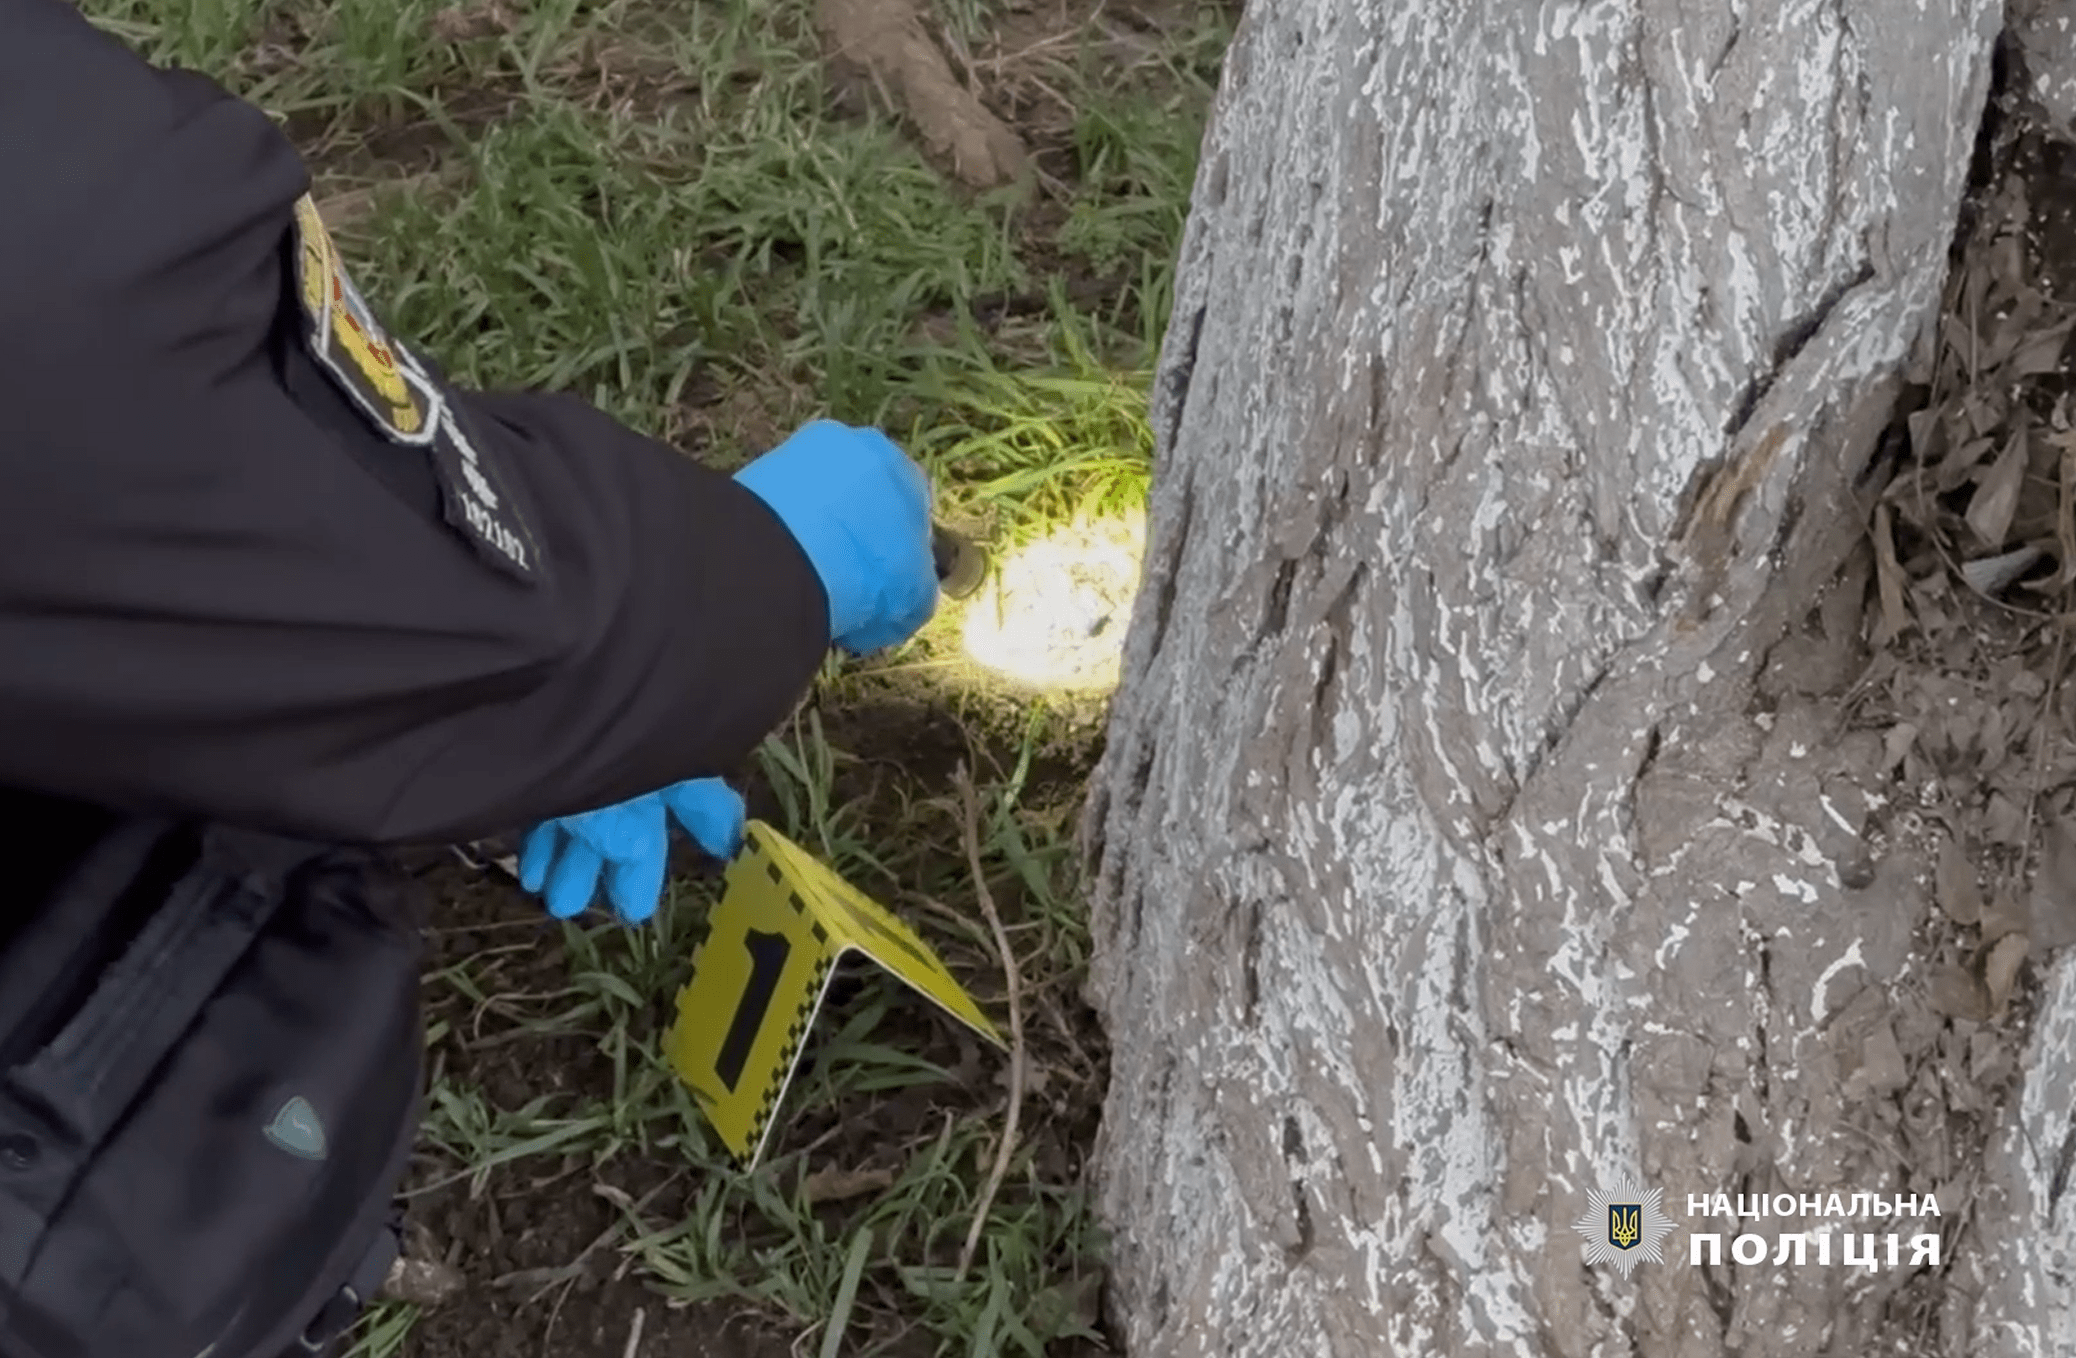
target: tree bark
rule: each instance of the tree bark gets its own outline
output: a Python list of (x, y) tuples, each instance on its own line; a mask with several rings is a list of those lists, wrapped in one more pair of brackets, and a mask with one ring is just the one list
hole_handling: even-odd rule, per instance
[[(1855, 1355), (1927, 1333), (1974, 1358), (2073, 1351), (2066, 1163), (2076, 980), (2062, 963), (2046, 970), (2024, 1098), (1973, 1121), (1945, 1107), (1921, 1057), (1941, 1040), (1912, 943), (1927, 913), (1927, 841), (1909, 808), (1881, 796), (1879, 737), (1842, 737), (1827, 701), (1859, 639), (1865, 477), (1908, 355), (1936, 310), (2002, 16), (1987, 0), (1726, 4), (1711, 0), (1529, 5), (1414, 0), (1258, 0), (1231, 49), (1201, 163), (1154, 407), (1158, 449), (1146, 574), (1085, 828), (1098, 947), (1091, 991), (1115, 1045), (1099, 1164), (1102, 1208), (1115, 1231), (1111, 1308), (1133, 1355)], [(1728, 1267), (1731, 1236), (1820, 1226), (1691, 1216), (1688, 1195), (1937, 1191), (1945, 1217), (1854, 1230), (1945, 1233), (1946, 1270)], [(1573, 1222), (1625, 1170), (1661, 1190), (1678, 1231), (1632, 1278), (1582, 1264)], [(1690, 1265), (1688, 1234), (1722, 1231), (1725, 1268)]]

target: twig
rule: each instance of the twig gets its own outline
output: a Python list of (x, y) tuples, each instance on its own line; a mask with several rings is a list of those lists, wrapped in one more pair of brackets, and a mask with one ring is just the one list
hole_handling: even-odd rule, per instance
[(1014, 52), (999, 52), (989, 57), (971, 60), (970, 64), (976, 73), (984, 71), (999, 79), (1004, 66), (1026, 60), (1034, 54), (1052, 49), (1066, 47), (1079, 38), (1079, 32), (1068, 32), (1037, 40)]
[[(552, 1336), (565, 1302), (575, 1284), (576, 1279), (572, 1278), (561, 1283), (542, 1334), (542, 1343), (541, 1350), (542, 1358), (551, 1358), (555, 1351), (553, 1347)], [(537, 1293), (533, 1299), (537, 1301), (549, 1289), (544, 1289), (542, 1293)]]
[[(628, 1222), (624, 1220), (615, 1220), (565, 1264), (513, 1271), (496, 1277), (490, 1284), (493, 1288), (546, 1285), (531, 1299), (537, 1301), (547, 1288), (581, 1278), (589, 1258), (620, 1235)], [(610, 1185), (594, 1184), (594, 1191), (624, 1212), (637, 1228), (646, 1229), (638, 1214), (652, 1201), (681, 1177), (683, 1172), (677, 1171), (636, 1199), (630, 1199), (619, 1190), (606, 1191)]]
[(947, 925), (963, 934), (969, 934), (976, 942), (988, 942), (988, 934), (966, 916), (930, 896), (917, 894), (912, 898), (918, 907), (943, 920)]
[(633, 1313), (629, 1334), (623, 1352), (623, 1358), (636, 1358), (645, 1322), (645, 1308), (637, 1307)]
[(992, 1204), (1007, 1173), (1019, 1127), (1025, 1065), (1020, 976), (1017, 961), (986, 883), (980, 851), (978, 796), (966, 767), (962, 763), (955, 776), (963, 810), (963, 839), (977, 899), (990, 927), (1005, 972), (1011, 1027), (1010, 1075), (1007, 1117), (995, 1161), (976, 1207), (972, 1223), (961, 1251), (955, 1277), (963, 1280), (972, 1262)]

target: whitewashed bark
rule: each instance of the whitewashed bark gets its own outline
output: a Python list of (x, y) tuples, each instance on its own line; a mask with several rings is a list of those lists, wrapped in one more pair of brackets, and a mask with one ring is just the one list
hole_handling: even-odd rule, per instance
[(2045, 1358), (2076, 1353), (2076, 1083), (2076, 967), (2065, 954), (2046, 968), (2027, 1056), (2023, 1095), (2006, 1111), (1986, 1157), (1984, 1220), (2000, 1225), (1982, 1233), (1986, 1247), (1965, 1257), (1950, 1288), (1960, 1297), (1980, 1296), (1971, 1327), (1983, 1337), (1978, 1351), (1993, 1358)]
[[(2076, 997), (2039, 1025), (2036, 1078), (1990, 1152), (1911, 1122), (1940, 1152), (1908, 1173), (1869, 1144), (1896, 1108), (1923, 1122), (1922, 1089), (1889, 1090), (1879, 1053), (1928, 1043), (1912, 935), (1927, 909), (1910, 810), (1869, 799), (1856, 773), (1880, 760), (1797, 687), (1840, 655), (1800, 634), (1808, 581), (1829, 577), (1860, 537), (1854, 487), (1889, 412), (1896, 368), (1935, 308), (2002, 15), (1984, 0), (1473, 4), (1458, 0), (1254, 0), (1230, 56), (1206, 143), (1155, 404), (1159, 451), (1147, 572), (1086, 826), (1099, 953), (1091, 988), (1116, 1047), (1098, 1170), (1116, 1243), (1111, 1304), (1132, 1355), (1857, 1355), (1905, 1338), (1906, 1303), (1935, 1307), (1940, 1351), (1980, 1358), (2068, 1351), (2068, 1235), (2043, 1214), (2050, 1185), (2029, 1145), (2066, 1127)], [(1571, 1221), (1623, 1169), (1662, 1187), (1677, 1222), (1690, 1192), (1933, 1190), (2027, 1218), (1941, 1281), (1836, 1268), (1690, 1269), (1683, 1230), (1631, 1281), (1582, 1265)], [(1857, 592), (1836, 590), (1818, 610), (1833, 639), (1857, 629)]]

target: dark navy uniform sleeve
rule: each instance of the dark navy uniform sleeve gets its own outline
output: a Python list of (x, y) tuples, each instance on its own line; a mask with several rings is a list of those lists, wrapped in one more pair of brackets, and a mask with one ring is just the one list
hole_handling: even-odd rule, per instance
[[(195, 75), (155, 70), (81, 20), (64, 0), (0, 0), (0, 563), (0, 783), (148, 812), (217, 817), (279, 832), (359, 842), (453, 839), (498, 833), (734, 767), (803, 695), (827, 647), (827, 601), (811, 566), (781, 521), (734, 482), (566, 397), (459, 392), (399, 345), (416, 405), (389, 429), (314, 354), (297, 215), (309, 183), (299, 159), (265, 115)], [(334, 337), (353, 334), (354, 299), (339, 294)], [(441, 438), (414, 446), (408, 426), (431, 413)]]

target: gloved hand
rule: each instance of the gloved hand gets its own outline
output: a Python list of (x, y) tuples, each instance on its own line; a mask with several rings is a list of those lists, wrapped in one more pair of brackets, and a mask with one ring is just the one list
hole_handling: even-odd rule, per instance
[(931, 555), (928, 484), (920, 468), (881, 432), (822, 420), (805, 425), (782, 444), (738, 472), (735, 478), (773, 509), (800, 544), (819, 575), (829, 599), (831, 642), (856, 655), (898, 644), (918, 631), (935, 610), (937, 586)]
[(620, 920), (641, 923), (654, 914), (664, 881), (668, 851), (667, 809), (707, 854), (723, 860), (732, 859), (741, 845), (746, 811), (741, 796), (718, 777), (688, 781), (612, 806), (541, 823), (526, 838), (519, 865), (521, 886), (544, 896), (551, 916), (572, 919), (591, 905), (603, 872), (607, 897)]

